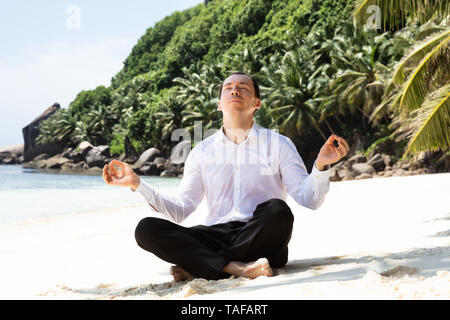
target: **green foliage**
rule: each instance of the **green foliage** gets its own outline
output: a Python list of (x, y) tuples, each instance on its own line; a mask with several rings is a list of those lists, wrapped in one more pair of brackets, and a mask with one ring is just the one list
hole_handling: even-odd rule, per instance
[(110, 147), (110, 154), (113, 156), (119, 156), (125, 152), (124, 141), (124, 137), (119, 133), (117, 133), (113, 135), (113, 139), (111, 141), (109, 145)]
[[(94, 144), (109, 144), (114, 155), (124, 152), (124, 138), (128, 139), (139, 154), (149, 147), (156, 147), (167, 153), (176, 142), (171, 140), (171, 133), (178, 128), (184, 128), (192, 132), (195, 123), (200, 120), (204, 130), (221, 127), (223, 115), (217, 109), (219, 85), (231, 71), (243, 71), (254, 76), (261, 85), (262, 105), (255, 115), (255, 121), (264, 127), (278, 128), (306, 152), (333, 131), (350, 141), (357, 131), (372, 148), (390, 138), (395, 128), (387, 126), (393, 122), (391, 105), (401, 101), (394, 99), (414, 64), (407, 59), (399, 64), (393, 81), (392, 72), (407, 50), (417, 40), (432, 36), (436, 31), (445, 32), (443, 27), (432, 25), (425, 28), (412, 25), (399, 31), (380, 33), (355, 29), (349, 18), (355, 7), (355, 0), (225, 0), (210, 2), (206, 8), (202, 3), (187, 10), (173, 13), (146, 30), (124, 62), (123, 68), (112, 80), (111, 87), (100, 86), (94, 89), (80, 92), (67, 109), (61, 110), (41, 125), (39, 142), (59, 141), (69, 145), (75, 145), (84, 139)], [(434, 127), (421, 130), (429, 134), (444, 122), (432, 119), (433, 107), (439, 107), (439, 114), (446, 114), (449, 109), (445, 93), (438, 96), (421, 96), (420, 102), (428, 106), (428, 113), (420, 114), (421, 123), (434, 123)], [(436, 75), (445, 83), (447, 68), (437, 68), (443, 61), (431, 58), (426, 70), (444, 70)], [(424, 87), (430, 78), (429, 71), (416, 81)], [(423, 51), (417, 54), (416, 66), (427, 53)], [(448, 57), (448, 47), (443, 47), (439, 57)], [(421, 146), (426, 144), (423, 136), (416, 142)]]

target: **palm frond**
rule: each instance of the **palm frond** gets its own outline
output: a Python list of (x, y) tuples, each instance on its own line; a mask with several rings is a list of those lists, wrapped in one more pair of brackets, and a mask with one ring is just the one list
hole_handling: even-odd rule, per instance
[(393, 29), (405, 24), (408, 17), (412, 20), (416, 19), (423, 23), (431, 19), (443, 19), (449, 15), (450, 7), (448, 0), (372, 0), (359, 0), (356, 5), (355, 9), (353, 13), (354, 21), (356, 26), (364, 26), (370, 17), (376, 13), (372, 10), (376, 8), (376, 12), (381, 14), (380, 21), (383, 30)]
[[(420, 107), (424, 100), (428, 91), (427, 84), (425, 80), (425, 77), (429, 71), (431, 65), (439, 55), (444, 55), (448, 49), (450, 44), (450, 35), (424, 57), (420, 63), (409, 78), (401, 94), (402, 96), (399, 107), (401, 112), (405, 112), (407, 110), (411, 111)], [(445, 64), (438, 67), (442, 69), (449, 68), (449, 64)]]
[(448, 84), (432, 94), (422, 105), (420, 109), (416, 112), (417, 114), (412, 121), (412, 125), (416, 128), (412, 134), (411, 133), (412, 138), (408, 144), (404, 156), (426, 150), (430, 150), (435, 151), (440, 149), (445, 150), (450, 147), (450, 84)]
[(404, 59), (399, 62), (396, 67), (392, 77), (392, 81), (394, 84), (401, 85), (405, 82), (405, 72), (406, 66), (410, 65), (421, 60), (432, 50), (444, 40), (450, 36), (450, 27), (444, 32), (436, 35), (423, 41), (416, 46), (414, 48), (410, 53), (406, 55)]

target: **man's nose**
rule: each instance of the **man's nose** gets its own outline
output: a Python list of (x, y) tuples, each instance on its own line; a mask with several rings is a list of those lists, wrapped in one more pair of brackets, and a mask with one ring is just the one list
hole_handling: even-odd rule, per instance
[(233, 89), (232, 87), (231, 94), (233, 96), (240, 96), (240, 94), (236, 87), (234, 87)]

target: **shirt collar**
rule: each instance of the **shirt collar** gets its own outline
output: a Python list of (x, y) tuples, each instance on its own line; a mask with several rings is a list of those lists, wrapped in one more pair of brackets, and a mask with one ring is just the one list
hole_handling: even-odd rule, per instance
[[(256, 139), (258, 136), (258, 130), (261, 128), (254, 120), (252, 126), (250, 129), (247, 136), (249, 140), (250, 139)], [(227, 139), (229, 142), (229, 140), (226, 136), (223, 130), (223, 124), (220, 128), (219, 133), (218, 140), (222, 142), (227, 142)]]

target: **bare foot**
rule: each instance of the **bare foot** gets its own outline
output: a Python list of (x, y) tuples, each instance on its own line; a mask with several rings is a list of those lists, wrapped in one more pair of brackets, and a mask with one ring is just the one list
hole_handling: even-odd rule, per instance
[(179, 282), (191, 279), (195, 278), (194, 277), (178, 266), (172, 266), (170, 269), (170, 273), (173, 277), (175, 282)]
[(273, 276), (273, 272), (270, 266), (269, 261), (265, 258), (261, 258), (257, 260), (249, 263), (235, 262), (231, 262), (222, 270), (233, 275), (244, 277), (252, 279), (256, 278), (260, 276), (265, 276), (269, 277)]

